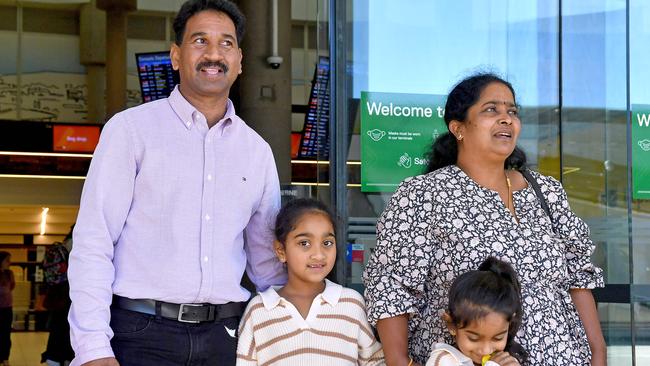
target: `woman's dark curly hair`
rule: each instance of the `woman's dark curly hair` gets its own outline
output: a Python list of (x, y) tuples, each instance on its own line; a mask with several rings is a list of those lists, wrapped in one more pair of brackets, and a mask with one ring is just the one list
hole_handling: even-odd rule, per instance
[[(447, 98), (444, 115), (444, 120), (447, 126), (454, 120), (462, 122), (466, 120), (468, 110), (480, 99), (480, 95), (487, 86), (492, 83), (501, 83), (509, 88), (515, 99), (515, 92), (511, 84), (493, 73), (478, 73), (464, 79), (455, 86), (449, 94)], [(458, 147), (456, 139), (450, 132), (446, 132), (438, 137), (433, 143), (427, 155), (429, 163), (426, 168), (425, 173), (431, 172), (443, 167), (456, 164), (458, 153)], [(506, 169), (523, 169), (526, 165), (526, 155), (518, 146), (514, 150), (504, 163)]]

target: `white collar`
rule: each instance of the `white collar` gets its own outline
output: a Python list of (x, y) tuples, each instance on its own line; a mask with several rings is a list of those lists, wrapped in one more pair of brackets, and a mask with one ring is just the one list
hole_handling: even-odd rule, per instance
[[(336, 306), (342, 294), (343, 287), (340, 285), (325, 279), (325, 287), (324, 291), (316, 296), (316, 299), (321, 298), (324, 302), (329, 304), (332, 306)], [(289, 302), (276, 292), (283, 286), (272, 286), (259, 294), (266, 309), (271, 310), (279, 305), (283, 301)]]

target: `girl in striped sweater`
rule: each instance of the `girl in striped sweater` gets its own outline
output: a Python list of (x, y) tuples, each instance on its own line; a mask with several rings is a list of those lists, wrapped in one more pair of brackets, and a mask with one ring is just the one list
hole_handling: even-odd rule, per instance
[(288, 283), (282, 288), (270, 288), (254, 297), (250, 302), (242, 318), (237, 353), (237, 365), (314, 365), (384, 365), (383, 352), (367, 321), (363, 297), (354, 290), (346, 288), (325, 279), (334, 266), (336, 255), (335, 221), (329, 210), (322, 202), (311, 199), (294, 199), (281, 209), (276, 220), (275, 235), (275, 250), (279, 259), (286, 264), (288, 272)]

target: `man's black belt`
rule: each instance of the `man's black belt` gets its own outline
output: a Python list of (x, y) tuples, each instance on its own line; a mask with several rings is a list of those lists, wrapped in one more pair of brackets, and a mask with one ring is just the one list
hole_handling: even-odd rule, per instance
[(188, 323), (196, 323), (220, 320), (233, 317), (240, 317), (243, 313), (246, 303), (242, 302), (232, 302), (217, 305), (213, 304), (195, 304), (191, 303), (183, 304), (177, 304), (148, 299), (132, 299), (115, 295), (113, 296), (113, 306), (123, 309), (153, 315)]

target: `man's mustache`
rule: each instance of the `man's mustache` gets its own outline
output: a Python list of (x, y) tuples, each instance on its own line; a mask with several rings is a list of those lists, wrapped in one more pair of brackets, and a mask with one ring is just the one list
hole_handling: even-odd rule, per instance
[(227, 73), (229, 69), (227, 65), (224, 63), (220, 61), (204, 61), (206, 62), (202, 62), (197, 65), (196, 70), (197, 72), (204, 68), (212, 68), (217, 67), (223, 70), (224, 73)]

